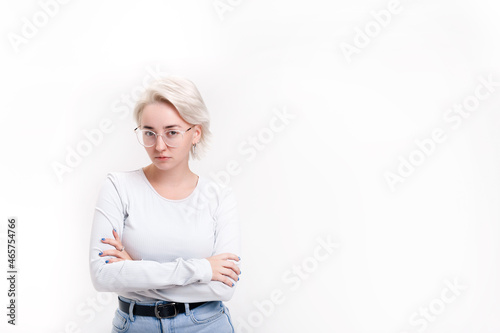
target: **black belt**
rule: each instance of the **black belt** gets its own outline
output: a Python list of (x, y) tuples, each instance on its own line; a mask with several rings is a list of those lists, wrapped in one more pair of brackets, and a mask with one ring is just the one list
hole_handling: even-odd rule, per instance
[[(133, 309), (133, 314), (141, 316), (150, 316), (155, 317), (160, 319), (165, 318), (171, 318), (176, 316), (177, 314), (185, 312), (185, 303), (178, 303), (172, 302), (170, 303), (164, 304), (148, 305), (134, 304)], [(119, 309), (126, 313), (130, 313), (129, 312), (130, 303), (122, 300), (118, 297), (119, 303)], [(193, 309), (207, 302), (198, 302), (196, 303), (189, 303), (189, 308)]]

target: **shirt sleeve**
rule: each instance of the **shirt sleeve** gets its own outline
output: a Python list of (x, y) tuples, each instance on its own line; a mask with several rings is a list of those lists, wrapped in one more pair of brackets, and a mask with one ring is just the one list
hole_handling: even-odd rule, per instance
[[(231, 253), (241, 257), (241, 236), (238, 210), (236, 198), (230, 186), (222, 189), (218, 207), (215, 214), (215, 244), (212, 256), (223, 253)], [(218, 300), (225, 301), (229, 301), (232, 297), (239, 282), (237, 279), (231, 287), (220, 281), (211, 281), (207, 283), (203, 283), (195, 282), (188, 285), (171, 288), (160, 291), (164, 295), (169, 299), (177, 300), (179, 302), (193, 302), (214, 301)], [(241, 269), (242, 259), (238, 261), (232, 261)], [(192, 300), (194, 296), (197, 300)], [(189, 298), (185, 297), (189, 294)]]
[(112, 233), (113, 227), (122, 235), (123, 223), (127, 216), (125, 206), (122, 199), (117, 175), (109, 172), (100, 192), (96, 204), (91, 233), (89, 257), (90, 272), (93, 285), (97, 291), (106, 292), (128, 292), (152, 289), (163, 289), (178, 286), (184, 286), (194, 283), (206, 284), (212, 280), (212, 270), (210, 262), (206, 258), (185, 260), (180, 257), (171, 262), (161, 263), (149, 260), (128, 260), (110, 263), (106, 263), (106, 258), (99, 256), (100, 252), (116, 247), (101, 242), (102, 238), (114, 238)]

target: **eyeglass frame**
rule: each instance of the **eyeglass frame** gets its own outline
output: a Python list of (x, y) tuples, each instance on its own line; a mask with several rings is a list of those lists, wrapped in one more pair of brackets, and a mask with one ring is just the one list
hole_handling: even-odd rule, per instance
[[(139, 129), (142, 131), (147, 131), (144, 129), (140, 129), (140, 126), (139, 126), (135, 128), (134, 131), (139, 142), (142, 146), (147, 148), (152, 147), (155, 145), (156, 144), (154, 144), (150, 146), (146, 146), (141, 143), (138, 136), (137, 135), (137, 129)], [(170, 129), (166, 131), (165, 132), (165, 133), (161, 134), (162, 139), (166, 146), (173, 148), (177, 148), (172, 146), (171, 146), (166, 143), (166, 139), (165, 134), (167, 132), (172, 130)], [(183, 139), (185, 133), (194, 127), (195, 126), (193, 126), (184, 131), (177, 130), (173, 130), (180, 133), (182, 133)], [(146, 130), (155, 134), (155, 140), (157, 143), (158, 136), (159, 135), (155, 132), (151, 130)]]

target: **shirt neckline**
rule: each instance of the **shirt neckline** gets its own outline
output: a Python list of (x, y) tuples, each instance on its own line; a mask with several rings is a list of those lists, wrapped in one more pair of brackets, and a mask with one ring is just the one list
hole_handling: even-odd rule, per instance
[(170, 199), (166, 198), (159, 194), (149, 181), (146, 176), (144, 172), (143, 168), (139, 168), (139, 170), (138, 170), (141, 175), (143, 179), (154, 193), (162, 199), (169, 202), (182, 202), (187, 200), (193, 196), (198, 190), (200, 186), (201, 176), (198, 176), (198, 180), (195, 189), (186, 197), (182, 199)]

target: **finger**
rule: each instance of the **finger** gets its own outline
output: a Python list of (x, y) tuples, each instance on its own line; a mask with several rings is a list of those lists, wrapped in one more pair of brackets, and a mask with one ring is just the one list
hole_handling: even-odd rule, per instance
[(115, 239), (120, 242), (120, 238), (116, 230), (114, 228), (112, 232)]
[(223, 282), (224, 283), (230, 287), (234, 287), (234, 285), (235, 285), (233, 281), (227, 277), (224, 277)]
[(101, 241), (103, 243), (109, 244), (113, 246), (117, 249), (119, 250), (123, 247), (121, 243), (121, 242), (118, 241), (113, 239), (107, 238), (102, 238)]
[(119, 258), (126, 259), (126, 255), (121, 251), (115, 250), (107, 250), (100, 253), (101, 258), (102, 257), (107, 256), (113, 256)]
[(135, 260), (125, 251), (112, 250), (109, 250), (99, 253), (99, 256), (102, 257), (109, 256), (113, 256), (121, 260)]
[(105, 261), (107, 264), (116, 262), (121, 261), (123, 261), (123, 259), (117, 258), (111, 258), (109, 259), (108, 259)]
[(241, 274), (241, 270), (240, 269), (234, 262), (228, 261), (224, 261), (222, 264), (222, 266), (230, 269), (236, 273), (237, 275)]
[(230, 269), (225, 269), (223, 274), (227, 276), (228, 277), (229, 277), (234, 281), (238, 281), (239, 279), (238, 275), (232, 270)]
[(219, 273), (216, 278), (216, 279), (214, 280), (219, 281), (229, 286), (230, 287), (232, 287), (234, 283), (227, 277)]
[(221, 259), (225, 259), (225, 260), (229, 259), (231, 260), (240, 261), (240, 257), (232, 253), (223, 253), (219, 255), (220, 260)]
[(102, 242), (113, 246), (118, 249), (121, 249), (121, 243), (115, 240), (108, 238), (106, 238), (102, 240)]

